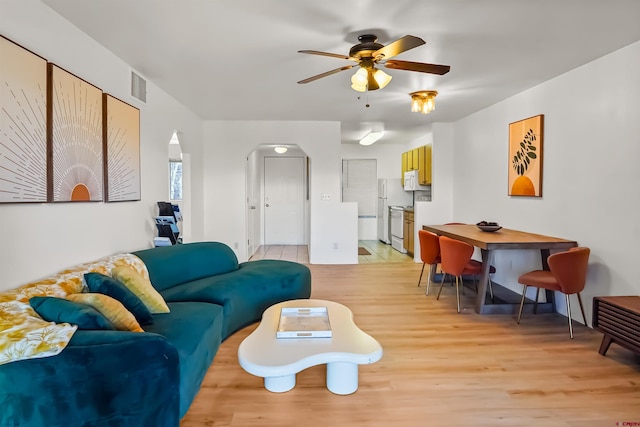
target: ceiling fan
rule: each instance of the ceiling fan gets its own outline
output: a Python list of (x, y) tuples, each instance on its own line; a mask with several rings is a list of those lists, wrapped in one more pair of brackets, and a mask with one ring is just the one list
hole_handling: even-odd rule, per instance
[(372, 34), (363, 34), (358, 37), (359, 42), (350, 49), (349, 56), (312, 50), (300, 50), (299, 53), (327, 56), (353, 61), (357, 64), (348, 65), (313, 76), (298, 82), (300, 84), (305, 84), (336, 73), (350, 69), (356, 66), (360, 67), (351, 79), (353, 89), (360, 92), (375, 90), (385, 87), (393, 77), (376, 68), (376, 65), (383, 65), (388, 68), (442, 75), (450, 72), (450, 66), (397, 60), (389, 60), (394, 56), (424, 44), (424, 40), (415, 36), (407, 35), (385, 46), (377, 42), (377, 36)]

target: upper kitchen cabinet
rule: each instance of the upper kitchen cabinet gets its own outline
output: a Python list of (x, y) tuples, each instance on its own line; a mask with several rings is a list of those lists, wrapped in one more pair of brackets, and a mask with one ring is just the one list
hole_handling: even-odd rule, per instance
[(402, 153), (402, 175), (403, 179), (405, 171), (418, 170), (419, 182), (420, 185), (430, 185), (432, 182), (432, 147), (429, 145), (425, 145), (414, 149), (410, 151)]
[(400, 178), (402, 183), (404, 179), (404, 173), (409, 170), (410, 170), (409, 167), (408, 160), (409, 156), (407, 152), (403, 152), (405, 153), (402, 153), (402, 173)]
[(429, 144), (418, 148), (418, 154), (419, 174), (419, 183), (422, 185), (430, 185), (432, 181), (432, 148)]

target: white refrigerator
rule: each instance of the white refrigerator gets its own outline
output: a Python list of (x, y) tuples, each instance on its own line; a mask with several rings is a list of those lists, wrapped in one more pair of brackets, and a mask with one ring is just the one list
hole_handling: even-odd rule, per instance
[(413, 192), (404, 191), (402, 179), (394, 179), (380, 178), (378, 182), (377, 217), (377, 231), (378, 239), (387, 244), (391, 244), (389, 211), (389, 207), (394, 206), (413, 206)]

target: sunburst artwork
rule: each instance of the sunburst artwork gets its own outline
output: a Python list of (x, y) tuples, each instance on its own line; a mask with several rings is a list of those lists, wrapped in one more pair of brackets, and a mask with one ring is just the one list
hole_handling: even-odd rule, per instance
[(103, 201), (103, 164), (102, 91), (74, 75), (50, 63), (49, 70), (50, 130), (50, 152), (51, 160), (49, 164), (51, 202)]
[(5, 38), (0, 35), (0, 203), (33, 202), (47, 202), (47, 170), (46, 107), (47, 61), (37, 55)]
[(125, 201), (139, 201), (141, 196), (140, 183), (140, 115), (138, 109), (108, 94), (103, 94), (104, 145), (106, 162), (105, 185), (106, 202)]

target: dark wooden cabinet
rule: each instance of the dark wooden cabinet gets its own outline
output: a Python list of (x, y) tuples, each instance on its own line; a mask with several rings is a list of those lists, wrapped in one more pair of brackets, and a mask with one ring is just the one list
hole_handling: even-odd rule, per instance
[(640, 296), (612, 296), (608, 297), (595, 297), (593, 301), (593, 327), (604, 334), (599, 351), (600, 355), (605, 355), (611, 343), (614, 342), (640, 355)]

